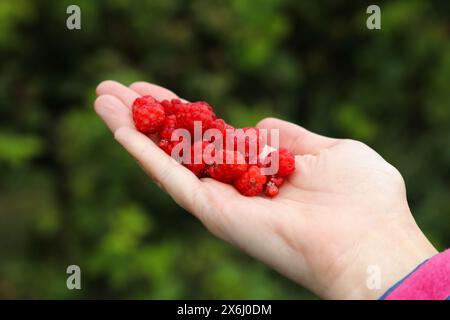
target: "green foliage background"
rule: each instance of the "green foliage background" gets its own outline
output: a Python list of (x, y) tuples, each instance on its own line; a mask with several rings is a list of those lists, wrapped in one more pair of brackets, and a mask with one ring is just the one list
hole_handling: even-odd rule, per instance
[[(2, 0), (0, 4), (0, 298), (314, 298), (311, 294), (233, 248), (212, 237), (199, 223), (176, 205), (145, 176), (134, 162), (113, 140), (110, 133), (93, 111), (96, 84), (105, 78), (129, 83), (138, 80), (146, 80), (166, 86), (187, 99), (211, 101), (221, 116), (236, 125), (251, 125), (268, 115), (284, 118), (326, 135), (359, 139), (370, 145), (403, 173), (407, 184), (410, 204), (418, 223), (436, 246), (442, 250), (450, 245), (450, 2), (433, 0), (378, 1), (382, 14), (382, 31), (369, 31), (365, 26), (366, 8), (372, 2), (345, 0), (328, 1), (246, 0), (216, 1), (151, 0), (133, 1), (120, 0), (98, 1)], [(66, 266), (77, 263), (82, 269), (82, 291), (66, 290)], [(82, 14), (82, 31), (69, 31), (66, 27), (66, 7), (71, 4), (80, 5)]]

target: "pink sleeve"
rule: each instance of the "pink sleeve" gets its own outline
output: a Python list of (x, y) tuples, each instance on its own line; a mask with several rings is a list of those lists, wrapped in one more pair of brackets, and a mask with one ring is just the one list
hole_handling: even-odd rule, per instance
[(445, 300), (450, 298), (450, 249), (434, 256), (422, 264), (408, 276), (389, 290), (382, 298), (389, 300)]

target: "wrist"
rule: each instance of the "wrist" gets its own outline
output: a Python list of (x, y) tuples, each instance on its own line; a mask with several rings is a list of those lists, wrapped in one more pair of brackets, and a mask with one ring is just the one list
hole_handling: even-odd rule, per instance
[(450, 250), (445, 251), (435, 255), (422, 263), (413, 271), (399, 281), (386, 292), (379, 300), (450, 300)]
[(402, 222), (396, 224), (391, 221), (386, 221), (388, 228), (384, 225), (368, 233), (364, 240), (358, 246), (357, 252), (353, 261), (335, 280), (332, 286), (324, 294), (325, 298), (336, 299), (378, 299), (393, 285), (411, 272), (418, 266), (426, 260), (438, 253), (421, 231), (412, 218), (406, 223)]

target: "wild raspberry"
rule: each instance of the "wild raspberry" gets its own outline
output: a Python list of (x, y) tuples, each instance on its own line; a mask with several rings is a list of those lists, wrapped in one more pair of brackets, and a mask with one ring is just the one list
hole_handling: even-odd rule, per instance
[(170, 140), (173, 132), (177, 127), (177, 124), (176, 115), (172, 114), (170, 115), (166, 115), (166, 117), (160, 129), (159, 133), (161, 138)]
[(177, 122), (179, 127), (187, 129), (192, 135), (194, 132), (194, 122), (199, 120), (202, 124), (202, 130), (204, 131), (210, 128), (213, 122), (216, 118), (211, 106), (205, 102), (195, 102), (193, 103), (187, 103), (182, 105), (177, 111)]
[(266, 182), (266, 176), (262, 175), (259, 167), (253, 165), (248, 168), (248, 171), (241, 175), (241, 177), (234, 181), (234, 185), (238, 191), (242, 194), (246, 196), (254, 196), (258, 195), (263, 191), (264, 185)]
[(275, 196), (279, 193), (279, 189), (284, 182), (284, 178), (280, 177), (276, 175), (274, 175), (269, 178), (269, 177), (264, 189), (266, 196), (270, 197), (274, 197)]
[(282, 149), (279, 149), (279, 167), (278, 174), (276, 174), (280, 177), (286, 177), (295, 171), (295, 159), (291, 152), (284, 148), (280, 148)]
[(254, 127), (247, 127), (243, 129), (244, 133), (249, 136), (245, 140), (245, 152), (246, 160), (252, 164), (256, 164), (258, 157), (262, 150), (265, 144), (263, 137), (258, 128)]
[(173, 141), (166, 139), (161, 139), (159, 142), (159, 147), (164, 150), (167, 154), (171, 156), (172, 155), (172, 151), (175, 146), (180, 142), (176, 141)]
[(282, 178), (286, 177), (295, 171), (295, 159), (293, 155), (288, 150), (284, 148), (279, 148), (281, 149), (271, 152), (268, 156), (268, 160), (266, 160), (265, 166), (269, 167), (271, 164), (272, 160), (277, 158), (277, 154), (278, 156), (278, 160), (279, 164), (278, 169), (277, 176)]
[(224, 138), (225, 138), (226, 130), (229, 129), (234, 129), (231, 125), (227, 124), (224, 120), (219, 118), (219, 119), (214, 120), (211, 124), (211, 128), (217, 129), (222, 133), (223, 137)]
[[(264, 141), (262, 136), (258, 128), (254, 127), (245, 127), (241, 129), (235, 129), (234, 134), (234, 150), (244, 153), (246, 160), (249, 164), (257, 164), (258, 156), (261, 152), (264, 146)], [(231, 141), (232, 143), (231, 136), (224, 140), (229, 144)], [(226, 145), (227, 149), (232, 149), (232, 145)], [(244, 148), (244, 150), (241, 149)]]
[[(215, 129), (219, 131), (220, 133), (221, 140), (220, 144), (220, 148), (225, 148), (226, 140), (226, 130), (229, 129), (234, 129), (231, 125), (227, 124), (223, 119), (215, 119), (211, 124), (211, 125), (209, 129)], [(214, 132), (214, 135), (210, 136), (207, 140), (211, 143), (215, 142), (218, 137), (216, 136), (217, 132)], [(219, 147), (219, 145), (216, 146)]]
[(213, 164), (208, 167), (207, 172), (209, 176), (219, 181), (226, 183), (232, 183), (247, 171), (247, 164), (244, 159), (243, 155), (236, 151), (232, 151), (223, 149), (222, 151), (222, 159), (216, 163)]
[(159, 102), (156, 101), (153, 97), (149, 96), (144, 96), (136, 99), (132, 106), (132, 114), (136, 129), (141, 132), (147, 134), (152, 134), (158, 132), (165, 119), (165, 114), (164, 109)]
[(275, 186), (280, 187), (284, 182), (284, 178), (280, 177), (276, 175), (274, 175), (270, 177), (269, 182), (272, 182)]
[[(264, 160), (258, 157), (265, 145), (264, 136), (257, 127), (248, 127), (241, 129), (234, 128), (222, 119), (217, 119), (210, 105), (204, 102), (185, 103), (178, 99), (166, 100), (159, 102), (150, 96), (144, 96), (135, 100), (132, 107), (132, 113), (136, 128), (140, 131), (147, 134), (159, 133), (160, 140), (159, 145), (166, 153), (178, 160), (184, 161), (183, 165), (199, 177), (209, 176), (221, 182), (233, 184), (240, 193), (247, 196), (252, 196), (264, 193), (270, 197), (276, 196), (285, 178), (295, 170), (295, 163), (293, 155), (287, 149), (282, 149), (272, 152)], [(193, 136), (194, 132), (194, 124), (197, 120), (202, 123), (203, 133), (210, 128), (218, 129), (222, 133), (224, 145), (220, 146), (220, 152), (216, 150), (215, 142), (200, 140), (191, 145), (189, 150), (191, 157), (190, 162), (183, 158), (183, 149), (176, 147), (185, 141), (171, 141), (174, 130), (181, 128), (188, 130)], [(275, 158), (279, 163), (278, 174), (271, 176), (263, 175), (260, 167), (270, 167)], [(230, 140), (230, 134), (234, 135), (234, 141)], [(179, 150), (178, 154), (174, 154), (175, 150)], [(192, 144), (192, 139), (188, 142)]]
[(268, 197), (272, 197), (276, 196), (279, 192), (279, 187), (275, 185), (275, 183), (271, 181), (269, 181), (265, 186), (265, 193)]
[(184, 166), (194, 173), (196, 176), (200, 177), (204, 176), (204, 172), (206, 167), (206, 164), (203, 158), (203, 153), (205, 149), (209, 144), (207, 141), (197, 141), (192, 145), (191, 150), (191, 158), (189, 163), (184, 163)]
[(164, 108), (166, 115), (173, 115), (177, 114), (180, 107), (182, 106), (183, 102), (179, 99), (173, 99), (171, 100), (163, 100), (161, 103)]

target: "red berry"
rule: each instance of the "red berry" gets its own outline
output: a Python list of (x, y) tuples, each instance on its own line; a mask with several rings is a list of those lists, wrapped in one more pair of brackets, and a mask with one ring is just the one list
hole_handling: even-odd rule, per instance
[(276, 196), (279, 192), (279, 189), (284, 182), (284, 178), (274, 175), (275, 176), (271, 176), (269, 180), (266, 184), (265, 189), (265, 193), (268, 197), (272, 197)]
[(275, 158), (277, 153), (279, 164), (278, 169), (277, 176), (282, 178), (286, 177), (295, 171), (295, 159), (293, 155), (288, 150), (284, 148), (279, 148), (281, 149), (271, 152), (268, 156), (268, 161), (264, 162), (266, 167), (270, 167), (272, 159), (270, 158)]
[[(247, 161), (252, 162), (250, 163), (256, 164), (258, 159), (258, 157), (262, 150), (264, 146), (264, 143), (262, 135), (260, 133), (259, 129), (255, 127), (245, 127), (247, 128), (243, 128), (244, 133), (248, 134), (249, 136), (250, 137), (245, 139), (245, 153)], [(253, 135), (250, 134), (253, 132)]]
[[(226, 141), (226, 130), (229, 129), (234, 129), (231, 125), (227, 124), (223, 119), (217, 119), (212, 122), (210, 128), (208, 129), (215, 129), (219, 131), (220, 131), (221, 136), (221, 140), (222, 142), (220, 146), (222, 148), (224, 148)], [(208, 139), (211, 143), (215, 141), (217, 137), (215, 136), (216, 135), (212, 136)]]
[(171, 141), (167, 139), (161, 139), (159, 142), (159, 147), (164, 150), (167, 154), (171, 156), (172, 155), (172, 151), (175, 146), (180, 142), (176, 141)]
[(177, 127), (177, 124), (176, 115), (172, 114), (170, 115), (166, 115), (166, 117), (159, 132), (161, 138), (170, 140), (173, 132)]
[(280, 149), (279, 150), (279, 165), (278, 176), (281, 177), (285, 177), (289, 175), (295, 171), (295, 159), (293, 155), (286, 149), (282, 148)]
[(276, 175), (272, 175), (269, 180), (266, 184), (265, 189), (265, 194), (270, 197), (274, 197), (275, 196), (279, 193), (279, 189), (284, 182), (284, 178), (280, 177)]
[(284, 178), (280, 177), (276, 175), (275, 175), (271, 177), (269, 181), (273, 183), (275, 186), (280, 187), (284, 182)]
[(132, 106), (132, 114), (136, 129), (141, 132), (147, 134), (152, 134), (158, 132), (163, 123), (165, 118), (165, 114), (164, 109), (160, 103), (156, 101), (153, 97), (149, 96), (144, 96), (136, 99)]
[(233, 151), (222, 149), (222, 158), (220, 163), (215, 163), (207, 168), (207, 172), (209, 176), (219, 181), (226, 183), (231, 183), (240, 177), (247, 169), (247, 164), (244, 158), (238, 151)]
[[(234, 141), (234, 149), (241, 152), (245, 154), (246, 161), (251, 164), (257, 164), (258, 160), (258, 156), (261, 152), (264, 146), (263, 138), (259, 131), (259, 129), (255, 127), (245, 127), (241, 129), (235, 129), (234, 134), (235, 134)], [(231, 144), (226, 148), (231, 149)], [(244, 150), (238, 150), (242, 148), (243, 146)], [(224, 141), (228, 141), (228, 139), (224, 139)], [(236, 131), (241, 130), (243, 131)]]
[(224, 120), (219, 118), (219, 119), (214, 120), (211, 124), (211, 128), (217, 129), (222, 133), (223, 137), (224, 138), (225, 138), (226, 130), (229, 129), (234, 129), (231, 125), (227, 124)]
[(266, 181), (266, 176), (262, 175), (259, 167), (252, 165), (248, 169), (243, 175), (234, 182), (234, 185), (238, 191), (242, 194), (246, 196), (254, 196), (258, 195), (263, 191), (264, 185)]
[(278, 186), (272, 181), (267, 182), (267, 183), (265, 187), (265, 193), (268, 197), (272, 197), (276, 196), (279, 192), (279, 190)]
[(177, 113), (177, 122), (179, 127), (187, 129), (192, 135), (194, 132), (194, 122), (199, 120), (202, 124), (202, 131), (209, 129), (216, 118), (216, 116), (212, 110), (211, 106), (205, 102), (196, 102), (183, 104), (178, 108)]
[(165, 139), (161, 139), (159, 142), (159, 147), (165, 151), (168, 155), (171, 155), (171, 150), (172, 152), (173, 147), (170, 140)]
[(163, 100), (161, 103), (164, 108), (166, 115), (175, 115), (178, 113), (178, 109), (183, 105), (183, 102), (179, 99), (173, 99), (171, 100)]
[[(258, 157), (265, 144), (260, 130), (255, 127), (243, 128), (238, 136), (234, 128), (222, 119), (217, 119), (210, 105), (204, 102), (185, 103), (178, 99), (166, 100), (159, 102), (150, 96), (143, 96), (135, 100), (132, 107), (132, 114), (136, 129), (146, 134), (159, 133), (160, 138), (159, 145), (171, 157), (175, 146), (181, 141), (171, 141), (174, 130), (181, 128), (188, 130), (193, 136), (194, 132), (194, 122), (199, 121), (202, 125), (203, 132), (211, 128), (218, 129), (223, 135), (223, 143), (227, 143), (227, 134), (231, 133), (235, 134), (234, 148), (226, 146), (218, 152), (211, 141), (200, 140), (191, 145), (190, 151), (191, 157), (189, 163), (182, 164), (199, 177), (209, 176), (221, 182), (233, 184), (240, 193), (247, 196), (255, 196), (264, 192), (269, 197), (276, 196), (285, 178), (295, 170), (295, 160), (293, 155), (286, 149), (277, 150), (269, 154), (266, 159), (259, 161)], [(279, 162), (278, 174), (267, 177), (262, 174), (260, 167), (270, 167), (275, 155)], [(219, 153), (224, 159), (214, 159)], [(182, 157), (182, 149), (176, 158)], [(239, 151), (241, 144), (244, 149)], [(216, 161), (211, 163), (211, 159)]]
[[(203, 153), (204, 149), (210, 144), (206, 141), (197, 141), (192, 145), (191, 150), (191, 159), (190, 163), (184, 163), (184, 166), (194, 173), (196, 176), (200, 177), (204, 176), (204, 173), (206, 166), (203, 156)], [(199, 149), (200, 150), (196, 150), (196, 148), (199, 148)], [(201, 144), (201, 145), (200, 149), (199, 144)]]

